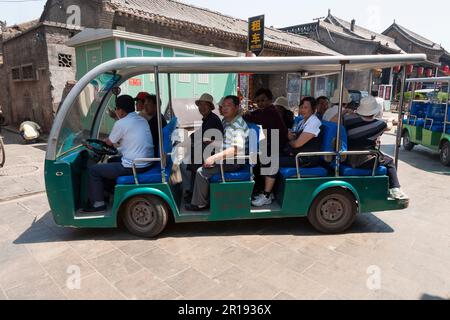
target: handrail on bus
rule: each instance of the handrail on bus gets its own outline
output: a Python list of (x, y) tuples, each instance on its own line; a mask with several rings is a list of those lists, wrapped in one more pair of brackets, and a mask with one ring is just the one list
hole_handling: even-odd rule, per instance
[[(224, 164), (227, 160), (251, 160), (255, 153), (252, 153), (252, 154), (241, 156), (228, 157), (219, 163), (220, 168), (221, 172), (221, 178), (223, 183), (227, 182), (226, 181), (225, 177)], [(253, 168), (251, 164), (250, 166), (250, 171), (252, 182), (254, 178), (253, 172)]]
[(300, 169), (300, 162), (299, 164), (300, 157), (304, 157), (323, 156), (336, 156), (336, 153), (334, 152), (305, 152), (303, 153), (298, 153), (295, 158), (296, 163), (297, 179), (302, 179)]
[[(160, 158), (137, 158), (139, 159), (135, 159), (132, 163), (132, 168), (134, 180), (136, 185), (139, 185), (139, 181), (138, 181), (136, 164), (140, 163), (157, 162), (162, 162), (162, 159)], [(165, 175), (163, 171), (164, 170), (161, 171), (162, 177), (162, 183), (166, 182), (165, 181)]]
[(372, 177), (374, 177), (378, 166), (379, 160), (379, 151), (375, 150), (368, 150), (364, 151), (341, 151), (340, 154), (342, 156), (361, 155), (373, 155), (377, 156), (375, 158), (374, 165), (372, 171)]

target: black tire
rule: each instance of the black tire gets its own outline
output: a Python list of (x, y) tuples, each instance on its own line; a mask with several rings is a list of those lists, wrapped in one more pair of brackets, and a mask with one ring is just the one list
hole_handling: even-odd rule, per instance
[(4, 166), (6, 158), (4, 146), (2, 138), (0, 136), (0, 168), (2, 168)]
[(331, 188), (320, 193), (314, 200), (310, 208), (308, 215), (308, 219), (314, 228), (320, 232), (327, 234), (331, 234), (342, 233), (351, 227), (355, 220), (358, 208), (354, 195), (349, 191), (342, 188)]
[(440, 152), (440, 160), (442, 164), (446, 166), (450, 166), (450, 143), (447, 141), (446, 141), (442, 144)]
[(403, 134), (403, 146), (405, 150), (410, 151), (413, 149), (416, 144), (411, 142), (409, 133), (406, 129), (405, 132)]
[(141, 237), (150, 238), (155, 237), (163, 231), (167, 224), (169, 216), (169, 211), (164, 201), (158, 197), (150, 195), (139, 195), (141, 196), (136, 196), (129, 199), (124, 206), (122, 212), (122, 221), (130, 233)]

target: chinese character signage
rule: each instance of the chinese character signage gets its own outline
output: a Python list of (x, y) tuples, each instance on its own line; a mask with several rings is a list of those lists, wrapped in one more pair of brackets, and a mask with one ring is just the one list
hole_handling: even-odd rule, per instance
[(263, 51), (264, 45), (264, 15), (255, 17), (249, 18), (249, 22), (248, 45), (248, 49), (252, 52), (258, 55)]
[(132, 86), (141, 86), (141, 79), (135, 78), (130, 78), (129, 81), (129, 85)]

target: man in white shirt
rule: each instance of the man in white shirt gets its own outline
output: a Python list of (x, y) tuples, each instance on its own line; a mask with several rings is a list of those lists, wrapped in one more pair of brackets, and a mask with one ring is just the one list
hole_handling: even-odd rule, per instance
[[(133, 174), (132, 168), (132, 164), (135, 159), (142, 158), (154, 158), (154, 151), (153, 140), (148, 122), (142, 117), (135, 112), (135, 100), (130, 96), (124, 95), (117, 98), (115, 111), (116, 115), (119, 120), (115, 123), (109, 137), (105, 142), (111, 146), (120, 144), (119, 150), (122, 155), (120, 161), (107, 163), (97, 164), (91, 167), (89, 171), (89, 191), (91, 207), (84, 209), (84, 212), (91, 213), (101, 212), (106, 210), (104, 198), (104, 180), (114, 180), (121, 176), (128, 176)], [(136, 164), (137, 172), (140, 173), (147, 171), (152, 162)]]

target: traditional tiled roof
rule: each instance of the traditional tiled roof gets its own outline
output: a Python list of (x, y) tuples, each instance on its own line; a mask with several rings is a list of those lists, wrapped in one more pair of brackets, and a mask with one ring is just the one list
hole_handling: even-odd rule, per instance
[(342, 19), (335, 16), (330, 13), (325, 21), (338, 27), (334, 30), (337, 32), (342, 32), (349, 35), (362, 39), (379, 42), (382, 46), (390, 49), (395, 51), (404, 53), (404, 51), (396, 44), (394, 39), (383, 34), (378, 33), (367, 29), (362, 27), (355, 24), (352, 31), (351, 22)]
[(4, 41), (21, 34), (36, 26), (39, 22), (38, 20), (34, 20), (26, 22), (20, 24), (16, 24), (11, 26), (8, 26), (4, 27), (1, 33), (3, 40)]
[[(222, 14), (217, 12), (172, 0), (111, 0), (111, 4), (114, 10), (120, 14), (127, 14), (159, 23), (179, 27), (189, 28), (199, 32), (215, 34), (235, 40), (246, 40), (248, 33), (248, 26), (247, 21)], [(266, 44), (268, 48), (275, 49), (294, 51), (310, 54), (321, 55), (337, 55), (338, 53), (309, 38), (284, 32), (273, 28), (265, 28), (265, 32)]]
[(51, 21), (44, 21), (34, 20), (20, 25), (20, 31), (17, 30), (16, 26), (13, 26), (14, 29), (9, 32), (6, 37), (3, 35), (3, 42), (8, 42), (30, 32), (42, 26), (56, 27), (70, 30), (79, 31), (83, 29), (79, 26), (69, 25), (65, 24)]
[(392, 29), (394, 29), (401, 33), (404, 37), (408, 38), (410, 41), (428, 49), (435, 50), (446, 50), (439, 44), (435, 43), (432, 41), (400, 25), (395, 22), (390, 26), (390, 27), (383, 32), (385, 34)]

